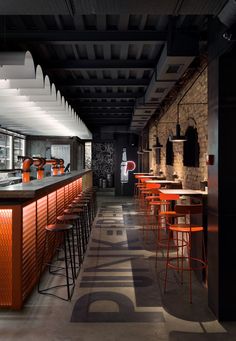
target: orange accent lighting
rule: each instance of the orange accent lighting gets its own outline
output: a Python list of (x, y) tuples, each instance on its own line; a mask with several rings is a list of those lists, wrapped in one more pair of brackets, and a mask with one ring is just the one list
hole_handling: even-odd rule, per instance
[(12, 209), (0, 209), (0, 267), (0, 300), (1, 306), (11, 306), (12, 302)]

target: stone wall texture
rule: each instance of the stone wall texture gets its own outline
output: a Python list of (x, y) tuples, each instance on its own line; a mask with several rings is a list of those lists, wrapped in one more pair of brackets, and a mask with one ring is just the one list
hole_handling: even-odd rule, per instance
[[(207, 75), (207, 68), (200, 75), (196, 75), (189, 81), (176, 99), (163, 115), (159, 121), (149, 127), (149, 142), (151, 147), (155, 142), (156, 131), (160, 142), (164, 147), (160, 149), (161, 153), (161, 163), (157, 164), (156, 150), (153, 150), (149, 157), (150, 168), (153, 169), (156, 175), (160, 170), (163, 172), (167, 179), (172, 179), (175, 172), (182, 181), (184, 188), (200, 189), (200, 181), (207, 180), (207, 167), (206, 162), (208, 138), (208, 125), (207, 121), (208, 113), (208, 104), (198, 104), (201, 103), (207, 103), (208, 96)], [(177, 105), (181, 98), (185, 93), (186, 94), (180, 102), (179, 113), (181, 129), (181, 134), (185, 133), (189, 125), (196, 127), (198, 134), (198, 141), (200, 145), (199, 167), (185, 167), (183, 164), (183, 143), (173, 143), (174, 158), (174, 162), (173, 166), (166, 166), (166, 143), (171, 131), (175, 136), (175, 129), (177, 117)], [(192, 83), (193, 85), (187, 93), (186, 92), (191, 85)], [(192, 103), (199, 103), (197, 104), (190, 104)]]

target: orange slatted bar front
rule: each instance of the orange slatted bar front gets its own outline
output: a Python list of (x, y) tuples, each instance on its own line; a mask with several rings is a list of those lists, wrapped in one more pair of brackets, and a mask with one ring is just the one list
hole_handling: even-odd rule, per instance
[(0, 284), (1, 282), (0, 291), (0, 300), (2, 306), (7, 306), (11, 305), (12, 299), (12, 259), (11, 255), (12, 241), (12, 209), (1, 209), (0, 212), (0, 259), (2, 260), (0, 263)]
[[(86, 171), (80, 173), (76, 172), (68, 178), (63, 177), (61, 181), (52, 182), (49, 186), (44, 185), (42, 190), (40, 187), (40, 181), (34, 181), (34, 184), (39, 184), (39, 188), (32, 194), (26, 184), (20, 184), (7, 187), (0, 189), (0, 195), (1, 199), (0, 206), (0, 307), (7, 307), (15, 309), (20, 309), (23, 305), (24, 301), (28, 297), (38, 280), (43, 250), (45, 233), (45, 226), (56, 222), (56, 217), (64, 212), (63, 211), (82, 190), (92, 185), (92, 171)], [(16, 187), (16, 192), (11, 190)], [(6, 199), (4, 203), (4, 195)]]

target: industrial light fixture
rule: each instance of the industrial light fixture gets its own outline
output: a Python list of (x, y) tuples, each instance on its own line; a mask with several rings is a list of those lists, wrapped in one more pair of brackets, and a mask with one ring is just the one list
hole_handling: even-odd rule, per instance
[(139, 136), (139, 145), (137, 153), (139, 155), (143, 155), (144, 153), (142, 145), (143, 143), (142, 144), (143, 140), (143, 135)]
[(172, 142), (184, 142), (188, 140), (186, 138), (185, 135), (181, 135), (181, 129), (179, 121), (179, 104), (177, 107), (177, 118), (176, 131), (176, 135), (171, 136), (169, 140)]
[(152, 149), (148, 147), (146, 148), (145, 149), (144, 147), (143, 152), (152, 152)]
[(149, 140), (147, 134), (146, 137), (146, 143), (144, 149), (143, 147), (143, 152), (152, 152), (152, 150), (153, 149), (149, 148)]
[(139, 148), (137, 152), (138, 155), (143, 155), (144, 153), (142, 149), (143, 148)]
[(164, 146), (159, 142), (158, 133), (158, 124), (156, 121), (156, 142), (152, 147), (152, 149), (160, 149)]
[(159, 141), (158, 137), (156, 137), (156, 141), (155, 145), (152, 146), (153, 149), (161, 149), (163, 146)]

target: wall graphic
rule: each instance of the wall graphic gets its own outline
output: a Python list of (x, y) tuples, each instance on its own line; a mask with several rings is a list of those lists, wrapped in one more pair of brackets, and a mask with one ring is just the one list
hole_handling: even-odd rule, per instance
[(99, 180), (100, 178), (107, 179), (107, 174), (112, 174), (113, 176), (114, 168), (114, 146), (112, 142), (104, 142), (102, 143), (93, 143), (92, 152), (92, 166), (94, 177), (94, 183), (97, 187), (99, 184)]
[(123, 148), (122, 155), (122, 159), (120, 167), (121, 171), (120, 179), (122, 184), (124, 183), (128, 183), (129, 181), (129, 172), (135, 170), (136, 166), (135, 162), (133, 161), (127, 161), (127, 157), (126, 148)]

